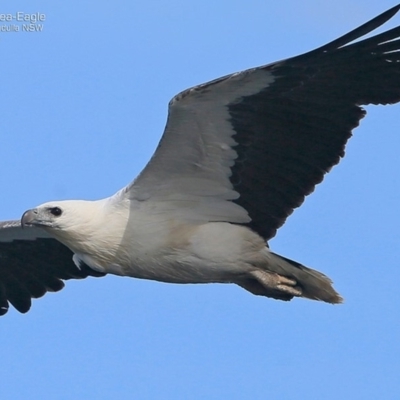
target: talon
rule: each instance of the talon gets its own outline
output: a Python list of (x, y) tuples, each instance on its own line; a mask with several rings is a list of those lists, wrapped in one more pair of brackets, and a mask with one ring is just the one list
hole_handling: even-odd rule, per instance
[(281, 285), (296, 286), (297, 284), (297, 282), (296, 281), (280, 275), (277, 275), (277, 285)]
[(296, 281), (294, 280), (278, 274), (265, 271), (258, 270), (250, 272), (266, 289), (274, 291), (280, 291), (286, 294), (293, 296), (302, 296), (302, 289), (298, 286)]
[(276, 288), (284, 292), (292, 295), (297, 297), (302, 296), (302, 290), (300, 287), (296, 286), (277, 285), (277, 287)]

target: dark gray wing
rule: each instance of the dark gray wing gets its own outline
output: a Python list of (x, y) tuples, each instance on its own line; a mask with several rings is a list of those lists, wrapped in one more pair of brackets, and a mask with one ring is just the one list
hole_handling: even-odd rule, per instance
[(349, 44), (382, 25), (398, 11), (400, 6), (396, 6), (348, 34), (314, 51), (279, 62), (227, 76), (180, 93), (170, 102), (168, 119), (165, 131), (156, 153), (136, 180), (126, 188), (126, 194), (133, 200), (153, 202), (155, 212), (173, 214), (175, 218), (217, 221), (247, 224), (267, 240), (271, 238), (295, 208), (301, 205), (306, 195), (310, 194), (328, 171), (344, 156), (345, 144), (365, 113), (360, 105), (397, 103), (400, 99), (400, 27), (361, 41)]
[(79, 270), (72, 260), (73, 253), (65, 246), (58, 241), (50, 237), (44, 230), (34, 227), (27, 227), (22, 229), (19, 221), (0, 222), (0, 315), (7, 313), (10, 303), (20, 312), (25, 313), (31, 308), (31, 298), (39, 298), (49, 291), (57, 292), (65, 286), (63, 280), (85, 278), (89, 276), (105, 276), (82, 264)]

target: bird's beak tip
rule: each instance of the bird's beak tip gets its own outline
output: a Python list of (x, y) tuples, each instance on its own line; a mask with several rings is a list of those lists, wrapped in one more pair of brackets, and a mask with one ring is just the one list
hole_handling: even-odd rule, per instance
[(21, 218), (21, 227), (23, 228), (28, 225), (32, 225), (32, 223), (35, 219), (37, 215), (37, 210), (35, 209), (32, 209), (25, 211)]

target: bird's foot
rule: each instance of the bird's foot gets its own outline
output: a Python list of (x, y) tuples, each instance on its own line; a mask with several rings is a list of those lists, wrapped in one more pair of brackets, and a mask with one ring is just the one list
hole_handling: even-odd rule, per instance
[(302, 289), (298, 286), (296, 281), (288, 278), (279, 274), (261, 270), (256, 270), (251, 272), (251, 273), (264, 288), (270, 291), (275, 292), (275, 291), (284, 293), (291, 296), (302, 296)]

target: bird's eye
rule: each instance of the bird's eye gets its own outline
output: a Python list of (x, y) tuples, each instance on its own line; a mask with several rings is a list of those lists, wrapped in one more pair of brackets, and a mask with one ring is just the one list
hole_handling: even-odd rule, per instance
[(62, 210), (58, 207), (53, 207), (49, 209), (50, 213), (54, 216), (60, 216), (62, 214)]

